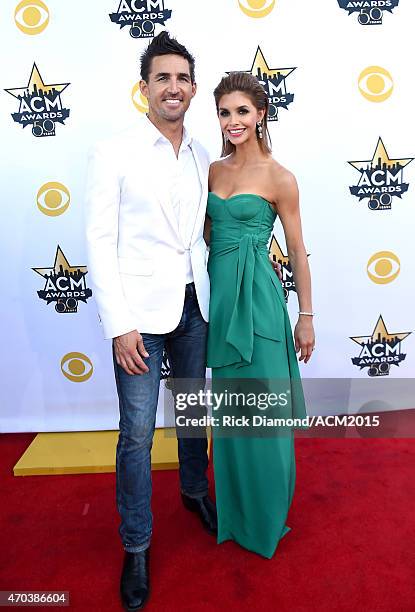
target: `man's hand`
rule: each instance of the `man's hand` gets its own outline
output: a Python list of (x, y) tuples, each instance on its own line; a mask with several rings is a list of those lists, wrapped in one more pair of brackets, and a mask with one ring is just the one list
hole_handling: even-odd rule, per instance
[(144, 345), (142, 337), (138, 331), (135, 330), (114, 338), (113, 342), (116, 361), (125, 371), (128, 375), (141, 375), (148, 372), (149, 369), (142, 359), (149, 357)]
[(278, 277), (280, 281), (281, 283), (282, 281), (282, 268), (281, 264), (280, 264), (274, 260), (272, 255), (269, 255), (269, 259), (274, 269), (274, 270)]

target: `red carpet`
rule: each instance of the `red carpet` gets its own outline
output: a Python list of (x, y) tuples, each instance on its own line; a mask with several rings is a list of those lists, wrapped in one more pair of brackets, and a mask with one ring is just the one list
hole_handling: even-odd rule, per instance
[[(152, 598), (146, 609), (153, 611), (237, 611), (260, 610), (302, 612), (350, 611), (411, 612), (415, 609), (415, 530), (414, 496), (415, 440), (342, 439), (298, 439), (296, 443), (297, 463), (297, 487), (288, 523), (292, 530), (281, 542), (273, 559), (265, 560), (230, 543), (216, 545), (214, 538), (203, 532), (195, 516), (186, 511), (179, 502), (177, 472), (155, 472), (153, 479), (154, 490), (153, 505), (155, 525), (152, 549)], [(30, 434), (9, 434), (0, 436), (0, 483), (2, 495), (1, 514), (0, 590), (65, 590), (70, 592), (71, 609), (100, 612), (121, 610), (118, 598), (118, 582), (123, 553), (118, 540), (118, 519), (114, 498), (115, 475), (13, 477), (11, 469), (34, 436)]]

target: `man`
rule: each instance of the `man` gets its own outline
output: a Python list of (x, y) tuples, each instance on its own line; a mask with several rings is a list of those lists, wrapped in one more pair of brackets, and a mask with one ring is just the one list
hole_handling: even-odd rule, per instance
[[(206, 268), (207, 250), (203, 235), (207, 198), (208, 154), (183, 126), (184, 116), (196, 91), (194, 59), (184, 46), (163, 31), (150, 44), (142, 56), (140, 90), (148, 100), (149, 112), (133, 128), (95, 146), (91, 153), (88, 178), (86, 223), (90, 273), (105, 337), (113, 339), (114, 368), (120, 409), (120, 431), (117, 449), (117, 504), (121, 518), (120, 533), (125, 552), (120, 588), (123, 605), (128, 610), (137, 610), (145, 606), (149, 593), (149, 552), (152, 529), (151, 498), (151, 451), (158, 399), (163, 349), (167, 350), (172, 376), (176, 379), (203, 380), (205, 376), (205, 355), (210, 287)], [(178, 439), (181, 495), (184, 506), (198, 515), (205, 529), (212, 534), (217, 534), (217, 519), (215, 506), (208, 496), (206, 431), (196, 437)]]
[[(206, 269), (207, 251), (203, 233), (207, 196), (208, 154), (183, 126), (184, 116), (196, 91), (194, 59), (185, 48), (163, 31), (150, 44), (142, 56), (140, 90), (148, 100), (149, 112), (133, 128), (112, 139), (98, 143), (91, 153), (88, 177), (86, 222), (90, 272), (105, 337), (113, 339), (114, 366), (120, 409), (120, 429), (116, 460), (117, 505), (121, 518), (120, 533), (125, 552), (121, 581), (121, 598), (126, 609), (135, 610), (143, 607), (149, 595), (149, 552), (152, 529), (151, 498), (151, 451), (158, 398), (163, 349), (166, 348), (174, 378), (203, 379), (205, 375), (205, 356), (209, 294), (209, 280)], [(202, 437), (178, 439), (181, 493), (184, 506), (199, 516), (204, 527), (214, 535), (217, 531), (216, 508), (208, 496), (207, 464), (207, 441), (205, 431)]]

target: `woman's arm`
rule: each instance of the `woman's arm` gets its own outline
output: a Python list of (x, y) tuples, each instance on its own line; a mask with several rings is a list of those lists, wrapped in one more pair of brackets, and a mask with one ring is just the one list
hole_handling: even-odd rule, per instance
[(206, 243), (206, 244), (209, 248), (210, 240), (211, 224), (211, 220), (209, 216), (206, 214), (205, 218), (204, 231), (204, 239)]
[[(299, 202), (299, 193), (296, 179), (290, 172), (284, 169), (279, 171), (274, 179), (277, 211), (284, 229), (288, 255), (294, 278), (300, 311), (312, 312), (311, 281), (307, 255), (303, 242)], [(311, 356), (315, 341), (312, 316), (304, 315), (299, 315), (298, 321), (295, 327), (294, 336), (296, 352), (301, 351), (299, 359), (307, 363)]]

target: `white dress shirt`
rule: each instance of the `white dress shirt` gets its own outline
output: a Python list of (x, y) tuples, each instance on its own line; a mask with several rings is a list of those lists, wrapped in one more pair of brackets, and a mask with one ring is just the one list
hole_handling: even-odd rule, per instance
[(190, 283), (194, 280), (190, 255), (190, 245), (202, 192), (202, 187), (196, 163), (192, 149), (192, 138), (184, 126), (183, 131), (183, 137), (177, 157), (170, 141), (148, 120), (150, 127), (154, 132), (154, 145), (157, 149), (160, 156), (160, 166), (170, 198), (170, 202), (177, 219), (178, 229), (186, 254), (186, 283)]

